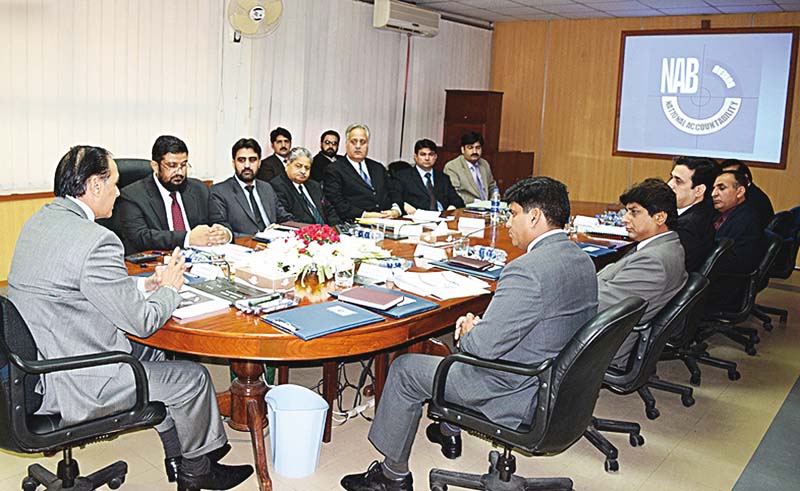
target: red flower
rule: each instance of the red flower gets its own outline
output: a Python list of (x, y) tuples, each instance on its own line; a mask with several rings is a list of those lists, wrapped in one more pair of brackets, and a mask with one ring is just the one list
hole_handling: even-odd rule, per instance
[(312, 241), (315, 241), (321, 244), (340, 242), (340, 237), (333, 228), (326, 225), (313, 224), (302, 228), (295, 232), (297, 238), (303, 240), (306, 246)]

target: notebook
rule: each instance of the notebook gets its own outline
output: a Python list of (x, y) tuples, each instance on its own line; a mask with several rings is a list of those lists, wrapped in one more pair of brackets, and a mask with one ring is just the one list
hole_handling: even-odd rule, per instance
[(306, 341), (329, 334), (385, 320), (381, 316), (361, 307), (337, 301), (319, 303), (269, 314), (259, 317), (265, 322), (279, 329), (292, 334)]
[(448, 261), (448, 264), (479, 271), (485, 271), (489, 269), (493, 266), (493, 263), (488, 261), (466, 257), (467, 256), (454, 256)]
[(474, 269), (463, 267), (448, 262), (432, 261), (431, 260), (430, 265), (438, 267), (442, 269), (458, 272), (490, 280), (498, 280), (503, 269), (503, 266), (495, 265), (484, 271), (479, 271)]
[(386, 310), (402, 302), (404, 297), (401, 293), (383, 289), (381, 290), (371, 289), (360, 286), (343, 291), (339, 294), (338, 299), (345, 302), (379, 310)]
[[(420, 297), (396, 290), (392, 290), (381, 287), (369, 285), (364, 287), (372, 290), (388, 292), (402, 295), (403, 299), (400, 303), (386, 310), (372, 309), (383, 315), (396, 319), (404, 318), (413, 315), (435, 309), (440, 307), (437, 303), (424, 299)], [(334, 297), (338, 296), (340, 292), (331, 292), (330, 295)]]

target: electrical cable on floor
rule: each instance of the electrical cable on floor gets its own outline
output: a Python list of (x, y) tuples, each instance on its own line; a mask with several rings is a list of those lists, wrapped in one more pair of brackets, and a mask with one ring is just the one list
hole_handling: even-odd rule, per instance
[[(374, 406), (374, 398), (362, 404), (362, 392), (368, 380), (372, 383), (374, 388), (375, 380), (372, 370), (373, 357), (366, 360), (359, 360), (361, 367), (361, 371), (359, 375), (357, 384), (353, 384), (348, 378), (345, 363), (339, 363), (337, 367), (337, 381), (336, 410), (331, 408), (332, 420), (340, 425), (359, 415), (368, 421), (372, 421), (372, 418), (367, 417), (363, 412), (368, 408)], [(344, 391), (347, 389), (353, 389), (355, 393), (353, 400), (352, 407), (348, 409), (344, 409)], [(320, 393), (323, 385), (322, 379), (311, 389)]]

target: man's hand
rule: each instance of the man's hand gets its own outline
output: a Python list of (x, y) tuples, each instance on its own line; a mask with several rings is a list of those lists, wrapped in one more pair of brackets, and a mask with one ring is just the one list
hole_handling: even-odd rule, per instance
[(185, 269), (185, 258), (181, 254), (180, 248), (175, 248), (171, 256), (168, 264), (162, 267), (157, 268), (156, 272), (153, 276), (159, 277), (159, 286), (172, 287), (179, 291), (185, 281), (184, 273)]
[(210, 246), (224, 244), (228, 242), (229, 236), (229, 231), (220, 225), (216, 224), (214, 226), (210, 227), (206, 225), (198, 225), (190, 231), (189, 245), (196, 246)]
[(447, 207), (446, 211), (452, 211), (458, 209), (453, 205), (451, 205)]
[(459, 340), (461, 336), (465, 335), (468, 332), (476, 325), (481, 321), (481, 318), (472, 314), (473, 313), (469, 313), (464, 316), (459, 317), (455, 325), (455, 340)]
[(405, 212), (407, 215), (411, 215), (415, 214), (417, 209), (415, 207), (408, 203), (404, 203), (403, 207)]
[(218, 237), (222, 241), (217, 244), (225, 244), (232, 241), (232, 232), (223, 226), (219, 224), (214, 224), (211, 228), (213, 234)]
[(390, 209), (392, 210), (388, 210), (382, 211), (380, 213), (382, 218), (399, 218), (402, 214), (400, 210), (398, 209)]
[(385, 212), (370, 212), (366, 211), (364, 212), (363, 212), (361, 217), (364, 218), (385, 218)]

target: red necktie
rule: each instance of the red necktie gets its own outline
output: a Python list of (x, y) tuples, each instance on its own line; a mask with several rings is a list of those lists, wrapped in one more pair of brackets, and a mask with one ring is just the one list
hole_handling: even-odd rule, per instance
[(177, 200), (176, 193), (171, 191), (170, 196), (172, 200), (171, 209), (173, 228), (174, 231), (184, 231), (186, 230), (183, 217), (180, 206)]

